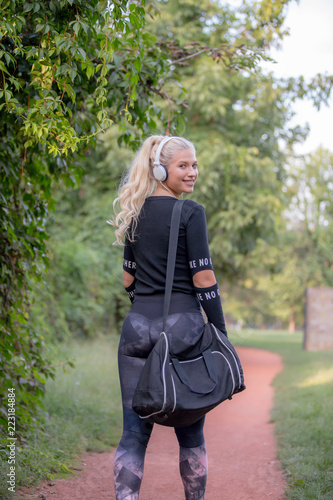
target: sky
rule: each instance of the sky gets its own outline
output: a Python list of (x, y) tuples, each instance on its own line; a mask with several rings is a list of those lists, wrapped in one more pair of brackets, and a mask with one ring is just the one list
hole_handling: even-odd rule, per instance
[[(277, 77), (295, 77), (303, 75), (308, 81), (318, 73), (333, 74), (333, 0), (300, 0), (298, 3), (294, 0), (289, 5), (284, 26), (289, 27), (290, 35), (284, 38), (281, 50), (272, 50), (270, 55), (277, 63), (263, 63), (262, 66), (272, 72)], [(333, 151), (333, 94), (329, 102), (329, 107), (323, 105), (318, 113), (310, 101), (306, 100), (297, 102), (292, 109), (297, 113), (289, 125), (304, 125), (308, 123), (311, 129), (306, 142), (294, 148), (298, 154), (306, 154), (312, 152), (321, 145)], [(230, 4), (238, 5), (239, 0), (228, 0)]]
[[(309, 79), (319, 73), (333, 74), (333, 31), (332, 27), (333, 17), (333, 0), (300, 0), (300, 2), (293, 1), (289, 6), (285, 23), (290, 29), (290, 36), (285, 38), (282, 44), (282, 50), (272, 51), (271, 55), (278, 62), (275, 64), (264, 65), (278, 77), (286, 77), (303, 75)], [(310, 132), (308, 138), (304, 144), (295, 148), (298, 153), (308, 153), (313, 151), (321, 145), (333, 151), (333, 95), (329, 101), (329, 107), (323, 105), (319, 113), (309, 100), (294, 104), (294, 110), (297, 114), (290, 123), (304, 125), (307, 121), (310, 126)]]

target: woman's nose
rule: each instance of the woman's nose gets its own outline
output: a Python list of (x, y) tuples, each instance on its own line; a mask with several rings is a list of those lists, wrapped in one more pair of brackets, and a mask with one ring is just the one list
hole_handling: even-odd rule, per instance
[(192, 177), (197, 177), (198, 173), (198, 171), (196, 167), (191, 166), (190, 169), (189, 175)]

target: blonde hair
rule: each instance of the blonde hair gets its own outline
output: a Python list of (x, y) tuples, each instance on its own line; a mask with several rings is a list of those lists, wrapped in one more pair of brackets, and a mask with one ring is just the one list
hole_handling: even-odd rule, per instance
[[(113, 207), (116, 217), (111, 221), (106, 221), (116, 228), (115, 232), (116, 240), (113, 244), (124, 245), (123, 241), (125, 232), (130, 241), (134, 241), (134, 233), (137, 225), (139, 214), (146, 198), (152, 194), (156, 188), (157, 182), (153, 174), (153, 164), (159, 144), (167, 136), (155, 135), (146, 139), (138, 151), (119, 188), (118, 196), (113, 203)], [(194, 145), (187, 139), (180, 137), (174, 137), (174, 139), (167, 142), (162, 149), (160, 156), (160, 163), (167, 168), (172, 160), (176, 152), (186, 149), (190, 149), (195, 152)], [(120, 211), (117, 215), (116, 204), (120, 203)]]

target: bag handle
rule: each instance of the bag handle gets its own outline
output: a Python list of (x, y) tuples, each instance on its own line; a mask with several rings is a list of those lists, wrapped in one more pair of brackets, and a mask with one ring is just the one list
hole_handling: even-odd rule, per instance
[(215, 389), (217, 384), (216, 379), (214, 372), (214, 368), (213, 355), (212, 351), (209, 349), (202, 353), (202, 355), (207, 371), (209, 375), (209, 383), (207, 380), (207, 384), (199, 390), (196, 386), (191, 384), (191, 382), (182, 366), (182, 362), (181, 362), (176, 358), (171, 358), (172, 363), (177, 374), (182, 383), (186, 385), (193, 393), (202, 394), (209, 394)]
[(181, 211), (185, 200), (178, 200), (174, 205), (171, 218), (168, 252), (166, 280), (164, 301), (163, 320), (163, 332), (165, 332), (167, 316), (168, 316), (170, 304), (174, 274), (175, 268), (175, 264), (178, 242), (179, 229), (180, 223)]

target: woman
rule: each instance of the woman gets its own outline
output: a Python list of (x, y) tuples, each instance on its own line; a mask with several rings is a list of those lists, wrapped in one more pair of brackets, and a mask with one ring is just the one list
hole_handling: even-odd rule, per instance
[[(190, 141), (179, 137), (166, 137), (157, 135), (146, 139), (137, 154), (121, 187), (119, 196), (114, 203), (120, 201), (121, 210), (114, 220), (116, 243), (122, 245), (125, 238), (123, 273), (125, 288), (132, 302), (131, 310), (124, 320), (119, 347), (119, 371), (123, 404), (123, 433), (114, 460), (116, 500), (137, 500), (141, 484), (146, 449), (153, 427), (153, 422), (141, 419), (132, 409), (132, 399), (137, 382), (145, 361), (161, 332), (168, 246), (171, 215), (174, 204), (183, 193), (192, 193), (198, 176), (198, 167), (194, 145)], [(200, 303), (210, 321), (226, 334), (222, 308), (208, 246), (205, 212), (202, 206), (190, 199), (184, 203), (181, 218), (172, 295), (168, 319), (167, 328), (174, 335), (181, 335), (186, 324), (186, 331), (192, 329), (194, 335), (198, 334), (204, 324)], [(184, 487), (186, 500), (195, 499), (204, 499), (207, 474), (207, 458), (203, 431), (204, 417), (191, 426), (174, 429), (180, 446), (180, 472)]]

